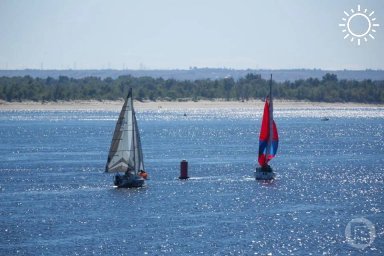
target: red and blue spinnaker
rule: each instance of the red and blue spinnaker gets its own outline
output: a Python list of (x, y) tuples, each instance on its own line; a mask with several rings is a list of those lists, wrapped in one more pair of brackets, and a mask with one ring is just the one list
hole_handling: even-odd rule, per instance
[(272, 100), (267, 97), (265, 102), (263, 115), (260, 133), (259, 140), (259, 148), (258, 161), (261, 167), (267, 166), (267, 165), (270, 160), (275, 157), (277, 151), (278, 145), (278, 134), (276, 125), (273, 119), (273, 109)]

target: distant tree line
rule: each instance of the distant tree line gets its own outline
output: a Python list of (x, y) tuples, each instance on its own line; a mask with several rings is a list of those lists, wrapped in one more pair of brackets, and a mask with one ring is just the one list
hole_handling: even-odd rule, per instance
[[(97, 100), (115, 100), (124, 98), (130, 87), (134, 89), (134, 97), (141, 101), (148, 100), (152, 101), (163, 100), (176, 101), (209, 99), (240, 100), (263, 99), (269, 92), (269, 81), (261, 78), (261, 75), (249, 74), (236, 81), (232, 78), (193, 80), (181, 80), (146, 77), (121, 76), (116, 79), (108, 78), (103, 79), (95, 77), (89, 77), (78, 79), (61, 76), (57, 79), (51, 78), (33, 78), (29, 76), (19, 77), (0, 77), (0, 99), (8, 102), (29, 100), (34, 101), (43, 101)], [(322, 79), (312, 78), (290, 82), (273, 82), (274, 97), (280, 99), (325, 102), (350, 102), (373, 103), (384, 103), (384, 81), (365, 80), (361, 81), (351, 80), (338, 80), (336, 75), (327, 73)]]

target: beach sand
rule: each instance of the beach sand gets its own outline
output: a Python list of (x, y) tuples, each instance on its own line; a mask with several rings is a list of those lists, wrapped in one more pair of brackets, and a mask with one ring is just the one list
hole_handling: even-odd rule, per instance
[[(88, 101), (69, 101), (47, 102), (44, 103), (28, 101), (22, 102), (10, 102), (0, 101), (0, 111), (10, 111), (14, 110), (19, 111), (23, 110), (44, 111), (69, 110), (67, 111), (82, 110), (95, 110), (120, 111), (124, 101), (102, 101), (90, 100)], [(159, 110), (157, 109), (170, 110), (197, 109), (218, 109), (225, 108), (229, 109), (238, 108), (263, 108), (264, 102), (260, 100), (241, 101), (224, 101), (216, 100), (214, 101), (202, 100), (197, 102), (191, 101), (154, 101), (143, 102), (135, 101), (134, 104), (136, 110)], [(335, 103), (313, 102), (296, 101), (274, 100), (274, 108), (286, 109), (321, 108), (344, 108), (367, 107), (384, 107), (384, 105), (349, 103)]]

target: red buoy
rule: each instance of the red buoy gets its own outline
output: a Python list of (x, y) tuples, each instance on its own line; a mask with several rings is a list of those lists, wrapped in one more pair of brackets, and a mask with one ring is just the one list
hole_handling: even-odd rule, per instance
[(180, 164), (180, 175), (179, 179), (186, 179), (190, 178), (188, 176), (188, 162), (186, 160), (182, 160)]

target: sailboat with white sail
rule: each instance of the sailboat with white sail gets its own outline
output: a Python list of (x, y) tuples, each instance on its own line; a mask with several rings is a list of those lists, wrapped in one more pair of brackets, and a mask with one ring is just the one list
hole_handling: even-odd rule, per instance
[(115, 128), (111, 144), (105, 169), (106, 172), (111, 173), (116, 173), (114, 180), (114, 185), (121, 188), (142, 187), (147, 177), (147, 175), (144, 169), (144, 165), (142, 149), (139, 131), (133, 104), (132, 89), (130, 89), (127, 97), (122, 108), (117, 122)]
[(276, 123), (275, 123), (273, 115), (273, 108), (272, 85), (272, 74), (269, 82), (270, 88), (269, 94), (266, 98), (265, 103), (259, 138), (259, 145), (258, 162), (260, 166), (256, 168), (255, 175), (256, 180), (271, 180), (275, 178), (275, 174), (269, 164), (268, 164), (271, 159), (274, 158), (277, 152), (278, 144), (279, 140)]

